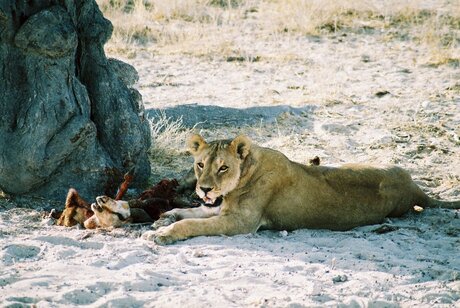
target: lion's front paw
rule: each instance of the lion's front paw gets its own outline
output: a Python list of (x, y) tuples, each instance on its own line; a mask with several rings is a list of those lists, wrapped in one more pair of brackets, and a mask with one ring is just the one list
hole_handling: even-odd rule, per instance
[(161, 215), (160, 218), (153, 223), (152, 228), (156, 230), (162, 227), (168, 226), (176, 222), (176, 215), (172, 213), (168, 213), (168, 212)]
[(154, 231), (148, 231), (143, 234), (142, 237), (144, 240), (148, 240), (153, 241), (157, 244), (162, 245), (166, 245), (174, 243), (176, 240), (171, 231), (173, 229), (166, 227), (164, 227)]
[(148, 231), (144, 232), (141, 236), (141, 238), (145, 240), (154, 241), (156, 231)]

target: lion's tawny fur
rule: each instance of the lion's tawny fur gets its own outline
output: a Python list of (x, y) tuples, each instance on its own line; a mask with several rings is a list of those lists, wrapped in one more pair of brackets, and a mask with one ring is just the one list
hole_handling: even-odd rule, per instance
[(187, 143), (195, 161), (194, 166), (197, 179), (196, 192), (206, 202), (213, 203), (218, 197), (223, 196), (223, 200), (219, 211), (209, 212), (202, 209), (175, 210), (165, 213), (156, 224), (159, 229), (145, 234), (143, 238), (152, 239), (161, 244), (165, 244), (195, 236), (224, 234), (231, 235), (254, 232), (260, 229), (291, 230), (302, 228), (345, 230), (364, 225), (381, 223), (385, 217), (401, 216), (416, 205), (423, 207), (438, 206), (450, 208), (460, 208), (460, 201), (444, 202), (432, 199), (425, 194), (413, 181), (408, 173), (400, 167), (393, 166), (375, 167), (364, 165), (351, 164), (336, 168), (316, 165), (307, 166), (291, 161), (284, 155), (278, 151), (253, 145), (247, 137), (241, 135), (233, 140), (218, 141), (207, 143), (200, 135), (193, 135)]

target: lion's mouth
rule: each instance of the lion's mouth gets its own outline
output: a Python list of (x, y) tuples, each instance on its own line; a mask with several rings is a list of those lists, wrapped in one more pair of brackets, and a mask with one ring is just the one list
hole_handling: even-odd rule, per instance
[(207, 196), (204, 196), (203, 199), (204, 203), (207, 204), (213, 204), (215, 200), (214, 199)]
[(204, 196), (203, 199), (203, 205), (207, 206), (208, 207), (217, 207), (221, 205), (222, 201), (223, 200), (221, 196), (218, 197), (213, 199), (206, 196)]

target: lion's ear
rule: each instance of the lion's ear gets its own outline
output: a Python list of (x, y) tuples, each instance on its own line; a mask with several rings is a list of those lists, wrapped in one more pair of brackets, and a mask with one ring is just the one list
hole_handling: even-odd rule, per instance
[(230, 148), (234, 149), (235, 152), (237, 156), (241, 159), (245, 159), (248, 154), (249, 154), (252, 142), (251, 141), (247, 136), (241, 135), (237, 137), (230, 143)]
[(187, 143), (188, 151), (193, 155), (195, 155), (204, 148), (207, 144), (203, 137), (197, 134), (192, 134), (187, 141)]

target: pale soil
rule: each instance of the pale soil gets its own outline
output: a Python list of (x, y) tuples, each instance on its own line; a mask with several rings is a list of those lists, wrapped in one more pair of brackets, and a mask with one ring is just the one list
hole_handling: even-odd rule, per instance
[[(456, 65), (434, 67), (424, 64), (425, 51), (421, 46), (402, 41), (384, 42), (377, 36), (349, 34), (345, 36), (322, 38), (301, 37), (257, 44), (241, 53), (261, 57), (257, 62), (227, 62), (225, 57), (197, 57), (182, 55), (168, 56), (156, 55), (146, 51), (139, 53), (137, 58), (128, 61), (140, 71), (139, 87), (150, 115), (155, 115), (157, 109), (166, 109), (166, 114), (175, 117), (182, 116), (185, 126), (191, 127), (198, 122), (195, 130), (210, 138), (229, 138), (241, 133), (247, 134), (257, 143), (280, 150), (293, 160), (304, 161), (317, 154), (325, 164), (352, 162), (384, 164), (398, 164), (411, 171), (418, 180), (431, 187), (431, 193), (439, 193), (448, 198), (458, 196), (460, 192), (460, 69)], [(189, 103), (209, 106), (203, 109), (191, 106), (183, 107)], [(283, 52), (278, 59), (274, 56), (281, 47)]]
[[(460, 307), (460, 219), (458, 210), (430, 209), (398, 219), (387, 220), (386, 225), (394, 227), (381, 234), (374, 232), (379, 226), (362, 227), (346, 232), (334, 232), (323, 230), (300, 230), (293, 232), (267, 232), (231, 237), (200, 237), (165, 247), (141, 240), (139, 236), (149, 226), (133, 226), (112, 230), (90, 231), (46, 225), (37, 211), (14, 207), (18, 204), (2, 201), (0, 213), (0, 302), (2, 306), (16, 304), (43, 307), (86, 305), (90, 306), (205, 307), (398, 307)], [(256, 143), (280, 150), (293, 160), (304, 162), (318, 154), (322, 164), (338, 164), (346, 162), (397, 164), (411, 171), (416, 181), (430, 194), (446, 199), (460, 199), (460, 69), (456, 65), (426, 66), (429, 51), (420, 45), (402, 40), (385, 41), (378, 34), (352, 34), (320, 37), (284, 36), (251, 41), (251, 35), (242, 35), (234, 56), (243, 56), (243, 61), (227, 62), (228, 55), (202, 55), (182, 53), (169, 54), (151, 47), (136, 50), (136, 56), (125, 60), (137, 68), (140, 75), (138, 88), (143, 95), (148, 115), (156, 115), (159, 109), (165, 109), (166, 115), (183, 117), (184, 129), (194, 127), (207, 138), (230, 138), (241, 133), (249, 135)], [(169, 159), (154, 159), (154, 179), (177, 176), (191, 165), (190, 158), (182, 154), (179, 145), (172, 145)], [(43, 202), (42, 207), (56, 206)]]

